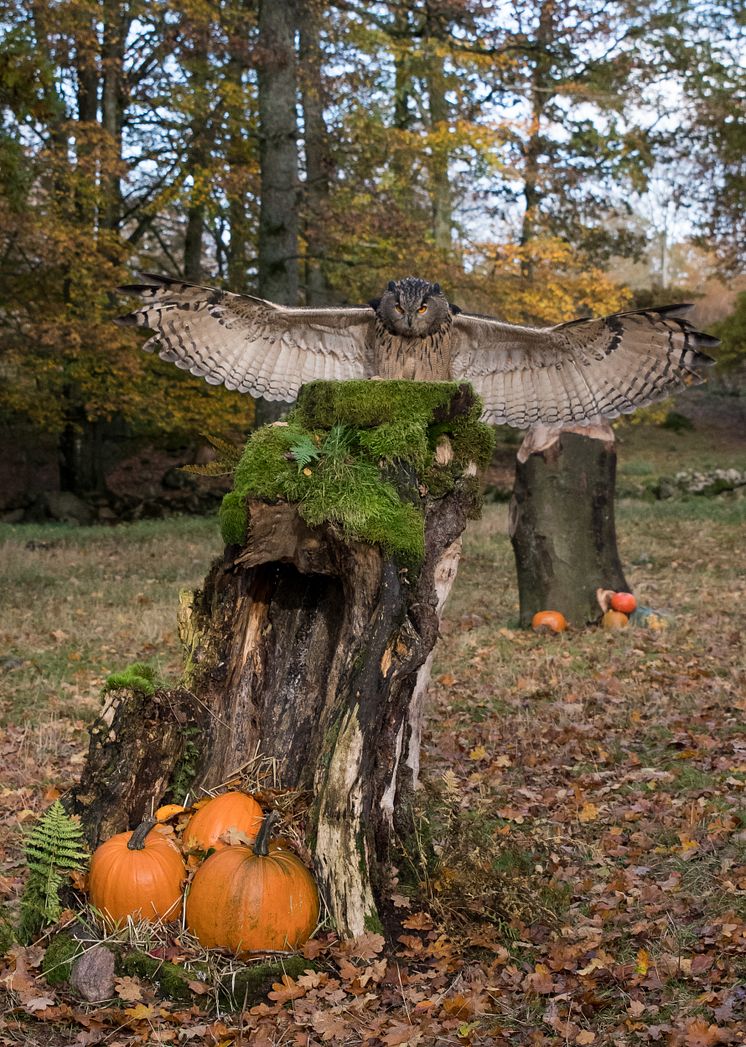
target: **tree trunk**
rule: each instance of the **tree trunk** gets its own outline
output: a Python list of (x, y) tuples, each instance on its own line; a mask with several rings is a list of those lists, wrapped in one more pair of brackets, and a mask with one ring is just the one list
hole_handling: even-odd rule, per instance
[(284, 305), (296, 305), (298, 300), (298, 170), (296, 100), (295, 2), (278, 3), (274, 0), (261, 0), (259, 10), (259, 33), (258, 90), (260, 130), (261, 203), (259, 240), (259, 292), (261, 296)]
[(430, 192), (432, 211), (432, 235), (435, 246), (445, 252), (450, 251), (452, 240), (452, 197), (449, 173), (449, 152), (447, 131), (449, 126), (449, 108), (447, 98), (447, 81), (443, 40), (447, 27), (442, 18), (433, 17), (428, 19), (428, 36), (426, 40), (426, 84), (428, 96), (430, 131), (432, 142), (430, 149)]
[(305, 188), (304, 227), (306, 246), (305, 275), (305, 300), (307, 305), (328, 305), (331, 300), (324, 261), (326, 242), (324, 230), (328, 217), (330, 179), (333, 165), (324, 115), (324, 94), (320, 37), (321, 8), (318, 0), (309, 0), (300, 7), (300, 81), (304, 128), (304, 144), (306, 173)]
[[(283, 305), (298, 305), (299, 280), (298, 275), (298, 152), (296, 106), (296, 65), (295, 42), (296, 5), (294, 0), (278, 3), (274, 0), (259, 0), (258, 91), (260, 154), (260, 212), (258, 258), (258, 280), (260, 296)], [(281, 418), (288, 408), (286, 404), (260, 399), (256, 405), (256, 424), (263, 425)]]
[(572, 625), (581, 626), (598, 620), (602, 612), (596, 597), (596, 589), (628, 590), (617, 548), (614, 518), (614, 491), (616, 464), (613, 430), (606, 424), (600, 426), (563, 430), (531, 429), (518, 455), (515, 484), (510, 510), (510, 532), (517, 566), (521, 625), (528, 627), (534, 614), (541, 610), (559, 610)]
[[(272, 767), (275, 787), (300, 791), (311, 800), (306, 824), (316, 877), (339, 933), (353, 936), (384, 925), (387, 914), (387, 860), (398, 835), (411, 839), (413, 826), (411, 803), (417, 782), (424, 695), (443, 605), (456, 571), (462, 531), (480, 499), (471, 468), (454, 470), (458, 456), (441, 468), (451, 487), (438, 498), (424, 493), (423, 478), (437, 491), (432, 469), (421, 477), (403, 465), (391, 479), (407, 502), (414, 497), (424, 513), (425, 553), (419, 569), (405, 569), (377, 545), (350, 539), (334, 522), (311, 527), (302, 518), (295, 503), (248, 499), (248, 537), (243, 545), (229, 545), (209, 573), (201, 590), (183, 596), (178, 625), (188, 657), (181, 689), (157, 693), (153, 700), (134, 694), (128, 706), (120, 694), (93, 732), (88, 766), (68, 805), (81, 815), (92, 843), (103, 835), (134, 824), (166, 795), (182, 799), (186, 766), (192, 795), (236, 780), (259, 760)], [(449, 422), (472, 417), (475, 401), (467, 386), (446, 395), (429, 424), (448, 430)], [(319, 423), (330, 382), (306, 389), (301, 403)]]
[(187, 212), (183, 257), (183, 270), (185, 279), (198, 282), (202, 279), (203, 263), (203, 246), (207, 208), (207, 187), (209, 160), (209, 116), (210, 100), (208, 91), (210, 30), (208, 22), (200, 21), (193, 24), (185, 20), (182, 31), (188, 40), (187, 50), (190, 85), (193, 101), (193, 115), (190, 123), (187, 168), (193, 178), (193, 184)]

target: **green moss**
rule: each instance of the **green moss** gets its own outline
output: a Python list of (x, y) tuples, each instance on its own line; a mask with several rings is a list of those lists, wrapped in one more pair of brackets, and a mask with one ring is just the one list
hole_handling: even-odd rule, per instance
[(384, 935), (384, 926), (378, 914), (374, 909), (364, 915), (364, 927), (366, 931), (379, 934)]
[(389, 464), (399, 461), (405, 461), (418, 469), (423, 469), (428, 461), (429, 449), (426, 428), (419, 419), (407, 419), (396, 422), (388, 423), (369, 429), (361, 430), (359, 437), (360, 446), (373, 457)]
[(137, 950), (119, 957), (118, 974), (144, 978), (156, 985), (164, 996), (174, 1000), (188, 1002), (194, 997), (188, 983), (194, 977), (183, 968), (173, 963), (152, 957)]
[(154, 668), (143, 663), (133, 663), (122, 670), (107, 677), (103, 692), (115, 690), (129, 690), (152, 696), (155, 692), (159, 684), (156, 671)]
[(16, 935), (12, 923), (4, 915), (0, 914), (0, 956), (4, 955), (16, 941)]
[(183, 803), (190, 789), (195, 777), (201, 750), (200, 744), (201, 738), (201, 731), (196, 725), (192, 724), (184, 727), (184, 745), (181, 757), (172, 775), (167, 792), (174, 803)]
[(245, 504), (245, 496), (235, 489), (224, 496), (219, 512), (219, 522), (224, 545), (243, 544), (246, 538), (247, 520), (247, 512)]
[(299, 955), (291, 955), (272, 962), (265, 962), (247, 965), (224, 980), (219, 987), (219, 994), (223, 1003), (230, 1008), (241, 1009), (258, 1002), (271, 991), (274, 983), (282, 980), (283, 974), (296, 979), (306, 971), (314, 971), (318, 968), (314, 963)]
[[(313, 527), (329, 521), (338, 525), (348, 539), (377, 543), (403, 566), (416, 567), (424, 555), (424, 506), (419, 477), (427, 471), (429, 496), (438, 497), (452, 488), (467, 463), (487, 464), (494, 445), (490, 428), (479, 422), (481, 405), (468, 387), (454, 383), (372, 382), (314, 382), (302, 388), (299, 400), (286, 425), (267, 426), (252, 434), (235, 473), (235, 490), (225, 497), (221, 511), (221, 528), (226, 544), (243, 543), (247, 529), (246, 500), (249, 496), (270, 501), (285, 500), (297, 503), (299, 514)], [(440, 435), (447, 434), (453, 447), (453, 464), (441, 467), (435, 465), (435, 448)]]
[(60, 933), (55, 936), (47, 947), (42, 964), (42, 970), (50, 986), (57, 986), (65, 983), (69, 980), (74, 960), (83, 952), (83, 945), (66, 933)]
[(417, 419), (424, 425), (430, 424), (440, 411), (444, 411), (459, 393), (461, 386), (457, 383), (423, 383), (407, 381), (375, 381), (362, 380), (341, 382), (313, 382), (303, 387), (291, 419), (306, 429), (329, 429), (338, 424), (349, 425), (359, 428), (372, 428), (387, 424)]

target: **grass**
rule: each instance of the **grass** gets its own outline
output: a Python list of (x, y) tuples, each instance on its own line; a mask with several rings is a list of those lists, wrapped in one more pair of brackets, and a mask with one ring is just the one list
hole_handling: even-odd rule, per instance
[(36, 724), (51, 716), (89, 719), (100, 705), (100, 693), (107, 676), (138, 660), (149, 663), (164, 677), (180, 672), (180, 653), (175, 629), (179, 589), (198, 585), (221, 546), (216, 520), (204, 518), (175, 518), (166, 522), (145, 521), (116, 527), (73, 528), (62, 525), (0, 526), (0, 563), (2, 619), (0, 626), (1, 722)]

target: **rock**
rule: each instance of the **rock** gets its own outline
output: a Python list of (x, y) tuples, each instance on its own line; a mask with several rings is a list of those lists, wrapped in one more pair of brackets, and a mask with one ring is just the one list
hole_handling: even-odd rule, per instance
[(21, 508), (15, 508), (17, 509), (10, 510), (0, 514), (0, 522), (10, 524), (15, 524), (23, 521), (25, 514), (25, 509)]
[(184, 472), (178, 467), (172, 467), (163, 474), (161, 481), (162, 487), (169, 490), (189, 490), (196, 488), (196, 482), (190, 474)]
[(112, 998), (114, 994), (115, 962), (114, 956), (104, 945), (94, 945), (78, 957), (73, 963), (70, 978), (70, 984), (84, 1000), (93, 1003), (101, 1002)]
[(67, 491), (49, 492), (43, 495), (44, 507), (49, 517), (56, 520), (70, 524), (87, 525), (93, 523), (93, 513), (91, 507), (74, 493)]

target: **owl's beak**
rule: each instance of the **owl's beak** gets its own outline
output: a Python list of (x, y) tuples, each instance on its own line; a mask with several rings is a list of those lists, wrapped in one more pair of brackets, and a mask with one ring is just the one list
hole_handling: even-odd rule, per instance
[(410, 329), (412, 328), (413, 318), (411, 314), (407, 314), (407, 324)]

